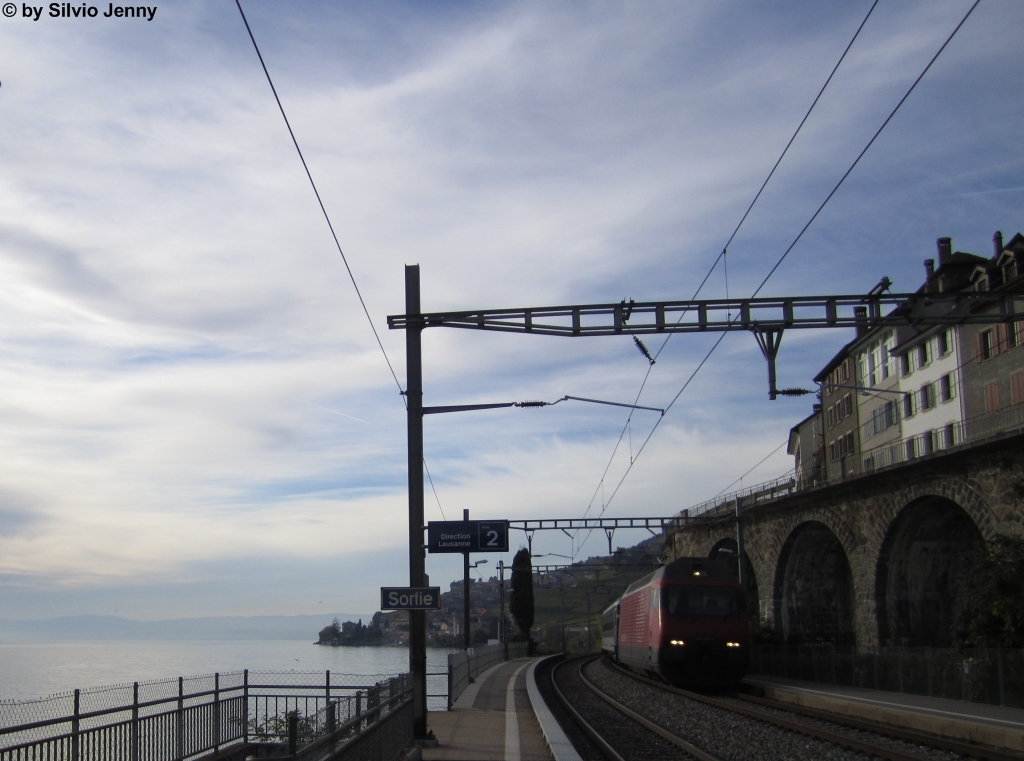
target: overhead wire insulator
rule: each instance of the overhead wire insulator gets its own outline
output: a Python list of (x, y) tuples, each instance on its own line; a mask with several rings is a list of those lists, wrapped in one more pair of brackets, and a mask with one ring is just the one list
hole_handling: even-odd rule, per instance
[(548, 406), (550, 403), (543, 401), (525, 401), (523, 402), (517, 402), (514, 406), (523, 408), (532, 407), (541, 407)]
[(633, 338), (635, 344), (638, 349), (649, 362), (651, 365), (655, 364), (655, 359), (653, 358), (645, 344), (638, 337), (634, 335)]

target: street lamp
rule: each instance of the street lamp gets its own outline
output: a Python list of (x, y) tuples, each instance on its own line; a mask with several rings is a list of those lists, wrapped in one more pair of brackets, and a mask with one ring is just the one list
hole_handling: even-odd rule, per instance
[(467, 651), (471, 646), (470, 621), (470, 586), (471, 582), (470, 573), (470, 569), (489, 562), (487, 559), (479, 560), (473, 563), (469, 563), (469, 553), (464, 553), (464, 646)]

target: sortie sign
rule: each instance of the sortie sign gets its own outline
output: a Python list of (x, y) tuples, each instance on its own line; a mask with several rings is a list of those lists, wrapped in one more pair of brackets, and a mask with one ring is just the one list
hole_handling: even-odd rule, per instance
[(428, 552), (433, 553), (453, 553), (508, 552), (509, 520), (490, 520), (488, 521), (432, 521), (428, 523)]
[(424, 587), (420, 588), (404, 587), (397, 588), (381, 587), (381, 610), (440, 610), (440, 587)]

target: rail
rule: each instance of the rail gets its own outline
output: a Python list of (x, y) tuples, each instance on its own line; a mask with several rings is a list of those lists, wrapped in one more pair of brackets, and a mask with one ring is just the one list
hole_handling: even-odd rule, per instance
[(315, 732), (315, 717), (332, 710), (336, 724), (363, 713), (363, 704), (384, 682), (366, 685), (367, 676), (331, 681), (331, 672), (251, 672), (247, 670), (75, 690), (35, 700), (0, 700), (0, 761), (27, 761), (40, 758), (55, 761), (182, 761), (221, 751), (233, 745), (258, 744), (283, 745), (301, 727), (305, 736)]

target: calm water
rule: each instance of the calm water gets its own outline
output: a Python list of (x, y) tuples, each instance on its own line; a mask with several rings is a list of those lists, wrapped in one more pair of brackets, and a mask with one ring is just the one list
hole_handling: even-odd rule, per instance
[[(252, 671), (317, 671), (332, 670), (332, 683), (340, 683), (342, 674), (363, 675), (393, 674), (408, 671), (408, 650), (403, 647), (331, 647), (312, 645), (309, 640), (217, 641), (136, 641), (28, 644), (0, 644), (0, 699), (40, 697), (77, 688), (104, 686), (127, 682), (248, 669)], [(428, 671), (446, 671), (448, 649), (428, 648)]]

